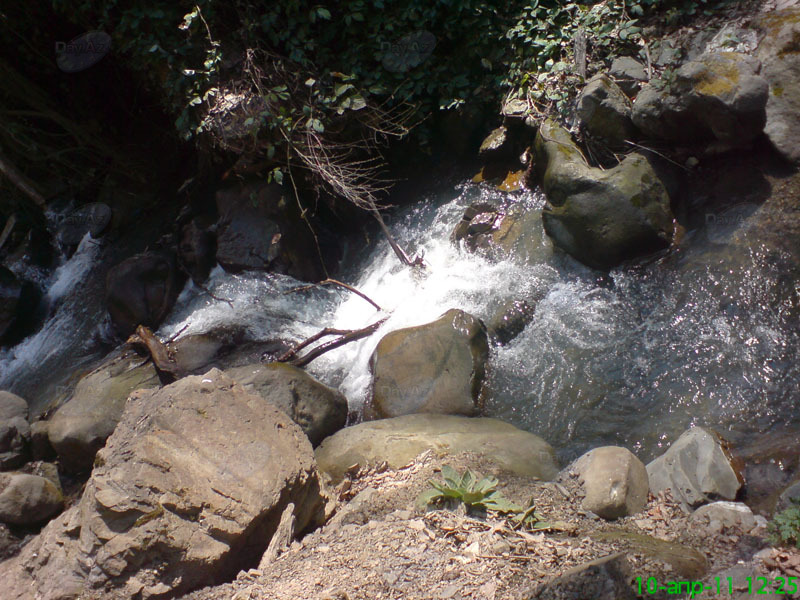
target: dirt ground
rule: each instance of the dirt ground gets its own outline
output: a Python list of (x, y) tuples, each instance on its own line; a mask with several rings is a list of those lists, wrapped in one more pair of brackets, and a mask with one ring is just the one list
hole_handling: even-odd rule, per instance
[[(582, 497), (579, 481), (567, 474), (558, 484), (522, 479), (498, 471), (481, 457), (465, 454), (443, 459), (427, 453), (400, 470), (373, 470), (351, 474), (334, 492), (340, 499), (338, 511), (326, 526), (295, 542), (267, 566), (241, 573), (234, 582), (185, 595), (186, 600), (249, 600), (464, 599), (497, 600), (529, 598), (538, 586), (585, 562), (623, 551), (630, 563), (633, 588), (637, 578), (657, 577), (658, 581), (699, 580), (713, 581), (713, 575), (733, 566), (746, 567), (754, 574), (767, 574), (770, 568), (750, 560), (753, 554), (768, 545), (760, 535), (747, 535), (731, 529), (714, 534), (695, 525), (669, 496), (651, 497), (645, 512), (609, 523), (580, 509)], [(440, 479), (440, 468), (447, 463), (461, 473), (466, 468), (499, 478), (502, 495), (525, 507), (532, 499), (541, 517), (553, 527), (544, 531), (514, 529), (512, 522), (496, 514), (483, 515), (467, 514), (464, 509), (422, 509), (415, 502), (431, 478)], [(800, 575), (800, 554), (785, 552), (767, 559), (773, 573)], [(666, 594), (646, 594), (647, 598), (677, 598)]]

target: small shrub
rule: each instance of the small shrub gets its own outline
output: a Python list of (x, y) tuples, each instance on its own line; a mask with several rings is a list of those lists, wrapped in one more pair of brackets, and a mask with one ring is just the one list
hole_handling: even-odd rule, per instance
[(780, 545), (793, 545), (800, 549), (800, 499), (791, 498), (792, 506), (776, 514), (768, 526), (768, 535), (769, 539), (773, 544)]
[(535, 509), (533, 502), (525, 509), (507, 499), (497, 490), (498, 480), (493, 477), (485, 477), (480, 479), (468, 468), (461, 476), (450, 466), (444, 465), (442, 469), (443, 481), (429, 480), (430, 488), (421, 494), (418, 501), (421, 506), (426, 507), (430, 505), (443, 506), (449, 503), (463, 503), (468, 511), (474, 509), (499, 513), (508, 516), (514, 525), (534, 529), (551, 529), (551, 525), (543, 521)]

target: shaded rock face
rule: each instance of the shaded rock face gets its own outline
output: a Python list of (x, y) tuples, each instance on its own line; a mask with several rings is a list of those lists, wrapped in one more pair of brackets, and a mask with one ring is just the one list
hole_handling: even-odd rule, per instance
[(181, 290), (185, 277), (178, 268), (175, 255), (167, 252), (146, 252), (127, 259), (109, 270), (106, 281), (106, 299), (108, 311), (115, 326), (121, 335), (126, 336), (134, 332), (138, 325), (143, 325), (152, 329), (156, 329), (172, 308)]
[(676, 70), (675, 80), (658, 88), (652, 84), (644, 87), (633, 105), (632, 122), (647, 136), (679, 143), (701, 143), (716, 141), (732, 146), (744, 145), (760, 135), (766, 122), (766, 109), (768, 86), (766, 80), (758, 74), (760, 66), (759, 61), (747, 55), (733, 52), (706, 53)]
[(646, 158), (638, 154), (630, 154), (616, 167), (606, 170), (589, 167), (567, 131), (552, 121), (546, 121), (541, 127), (535, 143), (538, 174), (549, 203), (541, 213), (545, 231), (553, 240), (554, 244), (588, 266), (600, 269), (609, 269), (626, 260), (651, 253), (669, 246), (673, 232), (673, 218), (666, 189)]
[(30, 474), (11, 472), (9, 473), (0, 473), (0, 521), (8, 524), (19, 525), (29, 525), (41, 523), (60, 511), (63, 507), (63, 497), (60, 488), (47, 478)]
[(317, 446), (326, 438), (345, 426), (348, 409), (347, 400), (342, 394), (324, 385), (300, 369), (283, 363), (248, 365), (227, 370), (225, 374), (249, 391), (256, 394), (284, 411), (303, 431), (308, 437), (313, 446)]
[(140, 388), (154, 388), (160, 385), (158, 376), (152, 363), (130, 351), (113, 359), (82, 378), (78, 383), (71, 399), (58, 409), (48, 423), (47, 429), (50, 442), (57, 453), (64, 468), (74, 471), (86, 471), (91, 468), (95, 455), (115, 429), (125, 407), (126, 401), (131, 392)]
[(674, 498), (691, 507), (719, 499), (734, 500), (743, 483), (740, 474), (734, 466), (723, 442), (718, 435), (702, 427), (696, 427), (683, 433), (670, 447), (666, 453), (649, 463), (647, 467), (651, 490), (656, 493), (669, 488)]
[(36, 286), (26, 281), (17, 278), (12, 271), (0, 264), (0, 345), (13, 345), (20, 341), (36, 327), (36, 311), (41, 295)]
[(609, 75), (617, 84), (624, 93), (630, 97), (634, 97), (639, 91), (643, 83), (647, 81), (648, 77), (644, 66), (641, 62), (631, 57), (624, 56), (615, 58), (609, 70)]
[(370, 365), (373, 375), (372, 409), (376, 418), (385, 418), (421, 412), (428, 413), (472, 415), (477, 411), (488, 359), (488, 341), (485, 328), (479, 319), (454, 308), (435, 321), (424, 325), (393, 331), (382, 338), (371, 357)]
[(577, 113), (581, 126), (591, 135), (601, 139), (614, 147), (623, 147), (626, 140), (634, 140), (638, 135), (631, 119), (632, 105), (629, 99), (616, 83), (606, 75), (601, 74), (590, 79), (586, 86), (579, 95), (577, 99)]
[(510, 300), (499, 308), (488, 324), (488, 330), (492, 338), (494, 343), (501, 345), (507, 344), (519, 335), (534, 318), (536, 302), (530, 303), (524, 300)]
[(60, 224), (56, 235), (57, 240), (62, 247), (68, 248), (75, 247), (79, 244), (87, 232), (94, 238), (100, 237), (109, 226), (112, 220), (112, 209), (105, 203), (91, 203), (80, 207), (65, 216)]
[(29, 445), (31, 438), (31, 429), (28, 423), (28, 406), (26, 401), (18, 396), (6, 391), (0, 391), (0, 471), (16, 468), (27, 461)]
[(401, 467), (426, 450), (433, 450), (438, 453), (455, 454), (462, 452), (473, 452), (483, 455), (502, 468), (520, 476), (551, 480), (558, 472), (552, 447), (541, 438), (497, 419), (430, 414), (426, 415), (417, 414), (363, 423), (345, 428), (323, 441), (315, 453), (319, 469), (338, 482), (350, 467), (357, 464), (365, 467), (385, 462), (392, 468)]
[(634, 578), (628, 561), (623, 553), (619, 553), (586, 563), (578, 567), (569, 570), (554, 580), (538, 587), (530, 597), (530, 600), (582, 600), (591, 598), (593, 600), (635, 600), (637, 596), (629, 583)]
[(183, 265), (187, 270), (191, 278), (195, 283), (200, 284), (206, 280), (211, 270), (216, 263), (216, 235), (211, 229), (212, 224), (197, 216), (181, 228), (178, 250), (180, 259)]
[(240, 387), (216, 369), (201, 376), (190, 376), (158, 391), (142, 391), (132, 396), (118, 428), (98, 457), (99, 461), (77, 506), (52, 522), (17, 557), (0, 564), (0, 578), (5, 582), (7, 598), (33, 598), (120, 597), (131, 598), (172, 597), (197, 587), (218, 582), (235, 574), (241, 568), (254, 567), (268, 544), (285, 507), (293, 502), (299, 531), (308, 526), (322, 506), (311, 446), (302, 431), (280, 410)]
[(225, 270), (232, 272), (247, 270), (264, 270), (287, 274), (304, 281), (317, 281), (325, 278), (325, 272), (320, 259), (320, 250), (307, 224), (302, 220), (296, 203), (280, 185), (259, 182), (217, 191), (216, 201), (220, 218), (218, 222), (216, 259)]
[(582, 456), (574, 463), (571, 470), (579, 476), (585, 492), (585, 496), (582, 505), (585, 510), (590, 511), (605, 519), (615, 519), (635, 514), (643, 510), (646, 506), (649, 489), (648, 475), (644, 464), (628, 450), (620, 447), (608, 446), (593, 449)]
[(769, 92), (766, 108), (766, 122), (765, 133), (776, 148), (786, 159), (795, 163), (800, 163), (800, 8), (796, 7), (766, 15), (759, 20), (758, 25), (764, 37), (758, 49), (757, 55), (762, 61), (761, 75), (769, 83)]

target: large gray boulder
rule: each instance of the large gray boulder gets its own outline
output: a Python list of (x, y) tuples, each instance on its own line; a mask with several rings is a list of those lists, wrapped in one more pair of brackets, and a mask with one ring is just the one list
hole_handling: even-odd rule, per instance
[(160, 390), (139, 391), (131, 397), (119, 426), (98, 456), (98, 462), (77, 506), (49, 524), (16, 558), (0, 563), (0, 578), (4, 583), (4, 599), (103, 597), (136, 598), (170, 597), (235, 576), (240, 569), (257, 565), (286, 507), (293, 503), (298, 530), (305, 529), (323, 507), (311, 446), (302, 431), (282, 411), (245, 390), (215, 368), (204, 375), (186, 377)]
[(551, 480), (558, 472), (552, 447), (541, 438), (497, 419), (430, 414), (426, 415), (417, 414), (362, 423), (341, 430), (327, 439), (317, 448), (315, 455), (319, 468), (337, 482), (352, 465), (370, 466), (386, 462), (391, 468), (398, 468), (407, 464), (417, 456), (427, 450), (450, 455), (462, 452), (472, 452), (483, 455), (504, 469), (520, 476)]
[(715, 433), (702, 427), (696, 427), (687, 431), (676, 440), (665, 453), (648, 464), (647, 469), (651, 491), (656, 494), (666, 489), (671, 489), (673, 498), (688, 506), (693, 507), (718, 499), (734, 500), (743, 483), (741, 475), (734, 465), (723, 440)]
[(317, 446), (327, 437), (344, 427), (347, 418), (348, 408), (347, 399), (340, 393), (324, 385), (297, 367), (278, 362), (266, 364), (255, 364), (229, 369), (224, 373), (249, 391), (255, 393), (284, 411), (303, 431), (307, 435), (313, 446)]
[(63, 508), (63, 498), (60, 488), (47, 478), (30, 474), (14, 472), (0, 473), (0, 522), (16, 525), (31, 525), (43, 522), (57, 513)]
[(644, 66), (641, 62), (631, 57), (622, 56), (614, 59), (609, 70), (609, 75), (625, 93), (630, 97), (634, 97), (641, 88), (642, 84), (648, 80), (648, 76)]
[(609, 269), (624, 261), (668, 247), (672, 239), (674, 227), (667, 190), (646, 157), (639, 154), (630, 154), (616, 167), (606, 170), (590, 167), (567, 131), (549, 119), (540, 128), (535, 144), (537, 169), (548, 204), (542, 212), (544, 229), (556, 245), (586, 265), (600, 269)]
[(371, 358), (370, 365), (373, 375), (372, 409), (376, 418), (386, 418), (415, 413), (431, 413), (472, 415), (477, 411), (488, 359), (488, 342), (485, 328), (480, 320), (460, 310), (452, 309), (432, 323), (391, 332), (380, 340)]
[(606, 519), (615, 519), (636, 514), (644, 509), (647, 502), (649, 487), (648, 475), (644, 464), (627, 449), (613, 446), (594, 448), (582, 456), (574, 463), (571, 469), (580, 479), (585, 495), (582, 505), (584, 509)]
[(760, 18), (758, 22), (763, 38), (757, 53), (762, 62), (761, 76), (769, 82), (769, 92), (766, 108), (766, 122), (765, 133), (776, 148), (787, 159), (796, 163), (800, 162), (800, 53), (797, 41), (800, 37), (800, 7), (794, 7), (784, 10), (768, 14)]
[(29, 412), (27, 402), (22, 398), (8, 391), (0, 391), (0, 422), (7, 421), (17, 417), (27, 420)]
[(717, 141), (729, 146), (744, 145), (762, 133), (766, 121), (767, 81), (759, 75), (760, 62), (749, 55), (732, 52), (716, 52), (705, 54), (681, 66), (675, 73), (674, 80), (654, 82), (644, 87), (637, 97), (633, 107), (632, 119), (634, 124), (649, 137), (680, 143), (705, 143)]
[(632, 104), (630, 100), (615, 82), (605, 74), (599, 74), (592, 78), (578, 96), (576, 112), (581, 125), (591, 135), (604, 141), (613, 147), (620, 148), (625, 147), (625, 140), (632, 140), (637, 137), (638, 133), (631, 120)]
[(31, 434), (31, 430), (27, 420), (28, 416), (28, 406), (26, 401), (18, 396), (6, 391), (0, 391), (0, 471), (12, 469), (24, 464), (27, 459)]
[(78, 383), (71, 398), (57, 410), (48, 423), (47, 430), (50, 442), (57, 453), (63, 468), (74, 471), (86, 471), (91, 468), (95, 455), (115, 429), (123, 412), (128, 395), (136, 389), (158, 387), (160, 382), (152, 362), (143, 359), (130, 350), (104, 364), (82, 378)]

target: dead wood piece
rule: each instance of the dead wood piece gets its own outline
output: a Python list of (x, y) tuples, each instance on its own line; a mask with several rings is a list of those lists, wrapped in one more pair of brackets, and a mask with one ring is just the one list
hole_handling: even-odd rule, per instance
[[(389, 318), (386, 317), (362, 329), (347, 330), (326, 328), (317, 333), (300, 343), (278, 358), (278, 362), (286, 362), (298, 367), (303, 367), (326, 352), (371, 335)], [(298, 356), (297, 352), (327, 336), (340, 336), (335, 339), (323, 343), (313, 349), (303, 356)]]
[(282, 514), (277, 528), (270, 541), (270, 542), (259, 563), (258, 570), (263, 571), (289, 546), (294, 536), (295, 531), (296, 519), (294, 514), (295, 504), (289, 503), (284, 510)]
[(379, 311), (383, 310), (380, 306), (365, 294), (359, 290), (351, 286), (340, 281), (328, 278), (318, 283), (291, 289), (286, 292), (286, 294), (309, 290), (318, 286), (333, 285), (343, 288), (357, 295), (367, 301)]
[(161, 374), (165, 375), (173, 380), (179, 379), (187, 375), (187, 374), (175, 361), (167, 345), (160, 341), (149, 328), (139, 325), (136, 330), (136, 333), (128, 338), (127, 343), (136, 346), (143, 346), (149, 354), (157, 371)]

